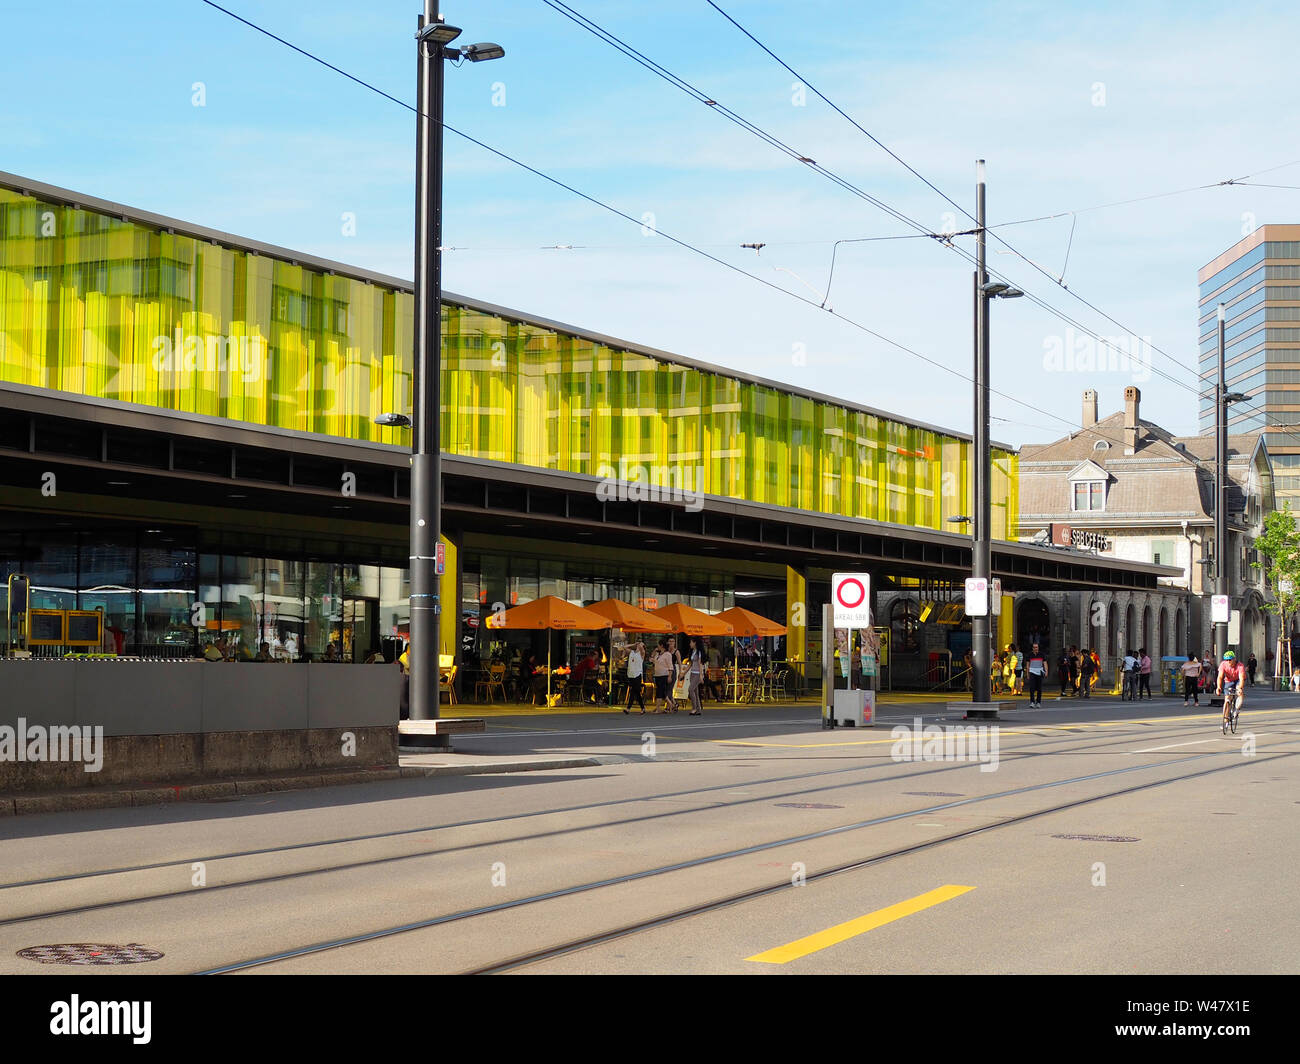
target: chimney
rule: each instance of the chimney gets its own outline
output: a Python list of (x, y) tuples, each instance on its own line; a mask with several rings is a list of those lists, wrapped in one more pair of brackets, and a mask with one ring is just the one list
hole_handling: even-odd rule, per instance
[(1135, 386), (1125, 387), (1124, 397), (1125, 401), (1124, 432), (1125, 454), (1134, 454), (1139, 434), (1139, 416), (1140, 390)]
[(1083, 392), (1082, 427), (1086, 429), (1095, 425), (1097, 421), (1098, 408), (1097, 403), (1098, 399), (1096, 390), (1088, 389)]

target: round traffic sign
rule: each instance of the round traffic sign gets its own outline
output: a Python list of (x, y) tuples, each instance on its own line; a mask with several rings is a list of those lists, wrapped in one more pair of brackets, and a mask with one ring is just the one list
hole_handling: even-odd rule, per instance
[[(847, 609), (855, 609), (861, 605), (866, 597), (866, 590), (861, 580), (853, 577), (848, 577), (840, 582), (836, 590), (836, 596), (839, 603)], [(852, 589), (856, 589), (856, 598), (853, 597)]]

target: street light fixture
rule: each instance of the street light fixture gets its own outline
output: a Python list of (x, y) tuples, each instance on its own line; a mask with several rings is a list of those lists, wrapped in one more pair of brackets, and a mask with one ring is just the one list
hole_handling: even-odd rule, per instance
[(418, 41), (442, 45), (448, 44), (462, 34), (462, 29), (444, 23), (439, 19), (430, 21), (420, 29), (416, 36)]
[(1015, 288), (1006, 283), (1000, 282), (987, 282), (981, 286), (981, 291), (986, 297), (995, 298), (1018, 298), (1024, 295), (1023, 291)]
[(384, 427), (411, 427), (412, 423), (411, 418), (403, 414), (390, 412), (378, 415), (373, 420), (374, 424)]
[(951, 516), (946, 519), (947, 523), (962, 524), (968, 524), (972, 522), (973, 518), (967, 515), (960, 515), (958, 516)]
[(475, 62), (504, 56), (504, 48), (494, 44), (476, 44), (464, 49), (447, 47), (462, 31), (445, 23), (437, 11), (437, 0), (425, 0), (425, 11), (417, 21), (417, 183), (414, 278), (414, 347), (412, 416), (386, 415), (376, 423), (398, 426), (403, 418), (412, 429), (409, 580), (410, 584), (409, 708), (411, 720), (433, 720), (438, 716), (439, 694), (438, 634), (441, 611), (437, 550), (441, 539), (440, 399), (442, 290), (441, 279), (444, 79), (443, 61), (467, 58)]
[(462, 55), (471, 62), (487, 61), (504, 57), (505, 51), (502, 46), (492, 43), (478, 43), (461, 49)]

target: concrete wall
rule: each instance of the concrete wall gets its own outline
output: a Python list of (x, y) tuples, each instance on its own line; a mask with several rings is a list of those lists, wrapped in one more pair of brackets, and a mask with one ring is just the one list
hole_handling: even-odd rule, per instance
[(123, 662), (111, 661), (0, 661), (0, 728), (17, 730), (20, 717), (25, 727), (63, 725), (103, 728), (102, 768), (88, 773), (83, 761), (16, 761), (13, 754), (0, 753), (0, 791), (25, 791), (178, 781), (341, 767), (396, 764), (398, 706), (401, 678), (398, 668), (336, 664), (259, 665), (197, 662)]
[(108, 736), (179, 734), (397, 725), (401, 677), (397, 666), (330, 664), (271, 664), (183, 662), (0, 660), (0, 724), (13, 724), (20, 715), (31, 724), (101, 725)]

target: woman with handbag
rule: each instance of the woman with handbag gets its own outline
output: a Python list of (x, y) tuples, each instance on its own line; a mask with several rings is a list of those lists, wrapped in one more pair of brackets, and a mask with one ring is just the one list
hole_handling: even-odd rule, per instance
[(703, 681), (704, 656), (701, 644), (701, 637), (692, 637), (689, 661), (685, 663), (689, 688), (689, 696), (692, 707), (689, 715), (702, 715), (700, 688)]

